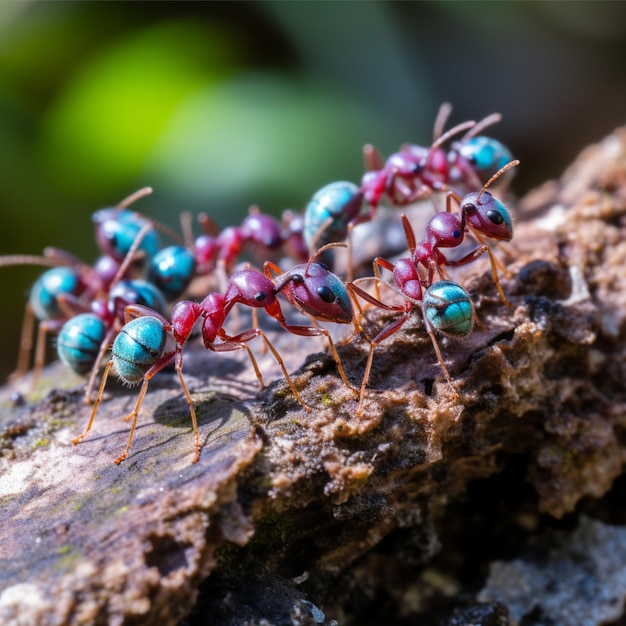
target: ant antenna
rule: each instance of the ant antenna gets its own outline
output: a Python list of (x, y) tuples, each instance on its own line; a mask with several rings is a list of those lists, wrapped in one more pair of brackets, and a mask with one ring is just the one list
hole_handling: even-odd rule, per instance
[(431, 151), (438, 147), (444, 143), (453, 136), (467, 129), (472, 128), (476, 125), (476, 121), (470, 120), (469, 121), (463, 122), (452, 128), (442, 135), (432, 144), (430, 149)]
[(520, 160), (513, 160), (505, 165), (500, 169), (485, 183), (478, 196), (476, 201), (479, 202), (482, 195), (491, 184), (507, 171), (512, 168), (520, 164)]
[(320, 248), (312, 255), (307, 263), (305, 270), (305, 274), (308, 274), (309, 269), (311, 264), (322, 254), (327, 250), (336, 247), (348, 248), (348, 244), (345, 242), (331, 242), (326, 244)]
[(490, 126), (501, 121), (502, 117), (500, 113), (494, 113), (487, 116), (482, 120), (480, 121), (464, 135), (461, 139), (461, 143), (465, 142), (476, 135), (489, 126)]
[(0, 257), (0, 266), (17, 265), (35, 265), (51, 267), (56, 267), (65, 265), (64, 261), (45, 256), (19, 254), (14, 255), (8, 255)]
[(138, 190), (125, 198), (116, 205), (115, 208), (120, 210), (126, 208), (138, 200), (146, 196), (151, 194), (153, 191), (152, 187), (147, 186)]
[(436, 117), (433, 129), (433, 142), (437, 141), (442, 134), (446, 123), (452, 111), (452, 105), (448, 102), (443, 102), (440, 107)]

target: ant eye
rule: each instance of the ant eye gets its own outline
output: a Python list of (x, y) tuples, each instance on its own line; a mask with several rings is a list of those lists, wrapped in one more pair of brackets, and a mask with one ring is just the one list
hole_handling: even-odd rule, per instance
[(475, 204), (470, 202), (470, 203), (465, 204), (463, 207), (463, 211), (464, 211), (468, 214), (475, 212), (477, 208)]
[(335, 295), (331, 289), (327, 286), (322, 286), (317, 289), (317, 291), (322, 300), (328, 303), (333, 303), (336, 299)]
[(255, 294), (254, 298), (256, 301), (261, 302), (265, 300), (267, 294), (264, 292), (257, 292), (257, 294)]
[(456, 239), (460, 239), (462, 235), (460, 230), (455, 230), (453, 233), (453, 238)]
[(495, 224), (498, 225), (502, 224), (504, 221), (504, 219), (502, 215), (499, 211), (493, 210), (488, 210), (487, 212), (487, 216), (490, 221)]
[(297, 285), (303, 284), (305, 282), (304, 277), (300, 274), (294, 274), (292, 280), (293, 283)]

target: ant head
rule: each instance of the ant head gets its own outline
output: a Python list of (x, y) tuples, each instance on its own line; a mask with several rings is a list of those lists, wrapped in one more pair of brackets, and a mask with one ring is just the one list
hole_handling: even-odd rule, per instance
[(353, 319), (352, 302), (344, 283), (322, 263), (314, 262), (297, 265), (284, 275), (290, 279), (283, 292), (290, 302), (302, 312), (313, 317), (319, 321), (326, 321), (338, 323), (351, 323)]
[(519, 160), (515, 160), (508, 163), (497, 171), (484, 185), (480, 192), (467, 194), (463, 199), (460, 206), (461, 212), (465, 214), (468, 225), (478, 232), (490, 238), (508, 241), (513, 237), (513, 225), (509, 211), (503, 203), (487, 191), (488, 187), (507, 171), (519, 164)]
[(276, 300), (276, 292), (274, 283), (261, 273), (255, 270), (247, 269), (233, 273), (229, 280), (224, 295), (227, 310), (239, 302), (251, 307), (260, 308), (266, 308), (272, 305)]
[(466, 216), (466, 222), (473, 229), (489, 238), (507, 241), (511, 240), (513, 235), (513, 225), (509, 211), (503, 203), (487, 191), (468, 194), (463, 198), (460, 209)]
[(502, 241), (510, 241), (513, 237), (513, 221), (509, 212), (505, 205), (487, 191), (483, 191), (479, 193), (470, 193), (466, 195), (461, 203), (461, 210), (464, 214), (468, 225), (476, 231), (492, 239), (498, 239)]

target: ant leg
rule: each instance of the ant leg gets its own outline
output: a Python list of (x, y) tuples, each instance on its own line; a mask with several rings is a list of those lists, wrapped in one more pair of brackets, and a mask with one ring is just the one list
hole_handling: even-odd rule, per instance
[(32, 390), (36, 387), (40, 373), (44, 366), (47, 338), (47, 333), (53, 331), (48, 321), (43, 321), (39, 324), (37, 336), (34, 361), (30, 386), (31, 390)]
[(444, 375), (451, 388), (456, 396), (458, 397), (459, 395), (453, 384), (452, 380), (449, 373), (442, 356), (435, 334), (431, 325), (423, 311), (423, 318), (426, 330), (430, 338), (438, 360), (441, 367)]
[(25, 308), (20, 340), (18, 359), (15, 371), (10, 376), (11, 381), (16, 380), (24, 376), (28, 370), (29, 362), (33, 346), (33, 334), (35, 319), (32, 307), (29, 302)]
[(98, 353), (93, 365), (85, 393), (84, 402), (85, 405), (90, 405), (91, 403), (92, 392), (95, 385), (96, 380), (102, 361), (107, 350), (110, 346), (114, 335), (117, 334), (117, 330), (113, 326), (107, 333), (104, 339), (101, 343)]
[(387, 260), (382, 257), (376, 257), (373, 262), (373, 266), (374, 276), (376, 280), (375, 285), (375, 298), (380, 302), (380, 292), (379, 285), (382, 281), (380, 270), (379, 268), (383, 268), (388, 270), (393, 273), (394, 269), (394, 264)]
[(355, 393), (358, 393), (358, 389), (352, 386), (348, 380), (344, 369), (329, 331), (321, 327), (310, 327), (300, 326), (284, 325), (284, 328), (293, 334), (301, 336), (316, 336), (325, 335), (328, 342), (331, 353), (336, 363), (338, 371), (344, 383), (349, 389)]
[[(136, 426), (138, 415), (148, 388), (151, 378), (170, 362), (174, 355), (172, 352), (169, 352), (159, 358), (144, 375), (143, 381), (137, 401), (134, 409), (125, 419), (126, 422), (132, 420), (131, 428), (127, 445), (123, 453), (115, 460), (115, 464), (119, 465), (126, 457), (130, 449)], [(189, 403), (191, 399), (185, 383), (182, 387)], [(192, 422), (195, 417), (195, 409), (192, 413)], [(96, 404), (92, 415), (95, 415)], [(101, 382), (101, 390), (104, 388)], [(105, 369), (105, 374), (108, 372)]]
[(194, 436), (194, 456), (191, 463), (197, 463), (200, 457), (200, 446), (196, 412), (194, 407), (193, 402), (182, 372), (182, 352), (177, 352), (175, 367), (177, 373), (188, 405), (192, 421)]
[(407, 307), (404, 310), (404, 315), (384, 329), (371, 341), (370, 348), (363, 378), (360, 390), (359, 402), (358, 407), (355, 415), (359, 418), (362, 413), (366, 387), (369, 380), (373, 358), (375, 348), (384, 340), (398, 331), (406, 322), (409, 318), (413, 307), (412, 303), (407, 303)]
[(258, 328), (254, 328), (233, 337), (225, 335), (223, 337), (227, 342), (242, 343), (246, 343), (255, 337), (261, 336), (268, 348), (272, 353), (276, 361), (280, 367), (287, 382), (291, 389), (294, 396), (298, 402), (305, 410), (309, 411), (313, 409), (305, 403), (301, 398), (292, 380), (287, 371), (282, 358), (278, 352), (262, 330)]
[(91, 429), (104, 392), (105, 385), (111, 368), (113, 364), (112, 359), (106, 365), (96, 398), (89, 422), (84, 432), (72, 440), (73, 445), (77, 445), (86, 436)]
[(446, 264), (450, 266), (458, 266), (466, 264), (474, 260), (487, 251), (491, 266), (493, 278), (501, 299), (504, 304), (512, 309), (513, 305), (509, 302), (505, 295), (500, 282), (497, 271), (496, 259), (489, 247), (485, 243), (464, 257), (454, 261), (447, 261)]
[(221, 335), (221, 338), (225, 340), (221, 343), (211, 343), (207, 345), (205, 344), (207, 348), (215, 352), (227, 352), (241, 349), (245, 349), (247, 352), (255, 372), (255, 374), (260, 384), (262, 390), (265, 386), (261, 372), (257, 362), (249, 346), (245, 343), (232, 341), (235, 339), (226, 335)]
[(125, 459), (130, 449), (136, 426), (138, 415), (145, 396), (147, 391), (149, 382), (151, 378), (147, 374), (144, 378), (134, 410), (125, 418), (126, 422), (132, 420), (131, 428), (127, 445), (123, 453), (115, 460), (115, 464), (118, 465)]
[[(498, 258), (494, 254), (494, 261), (497, 267), (503, 274), (509, 278), (512, 278), (512, 273), (500, 262)], [(479, 243), (483, 245), (487, 245), (484, 237), (480, 233), (476, 231), (472, 228), (470, 228), (472, 235), (476, 238)]]
[(383, 158), (379, 151), (371, 144), (365, 144), (363, 148), (363, 152), (366, 172), (375, 171), (379, 171), (383, 169), (385, 163)]

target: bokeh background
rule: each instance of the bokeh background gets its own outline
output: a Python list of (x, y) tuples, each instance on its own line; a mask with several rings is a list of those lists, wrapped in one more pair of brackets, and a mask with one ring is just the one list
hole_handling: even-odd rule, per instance
[[(176, 227), (181, 210), (208, 211), (222, 227), (240, 221), (253, 203), (277, 215), (285, 208), (301, 209), (316, 189), (335, 179), (359, 181), (363, 168), (361, 146), (370, 141), (388, 155), (406, 141), (428, 145), (438, 105), (446, 99), (455, 105), (451, 124), (500, 111), (505, 119), (491, 131), (523, 161), (512, 188), (519, 195), (546, 179), (557, 176), (584, 146), (626, 122), (626, 3), (578, 2), (210, 2), (0, 2), (0, 254), (39, 253), (48, 245), (64, 248), (90, 262), (96, 259), (91, 214), (147, 184), (156, 190), (135, 208)], [(29, 288), (42, 270), (34, 267), (0, 268), (3, 292), (0, 337), (0, 380), (13, 369), (23, 308)]]

